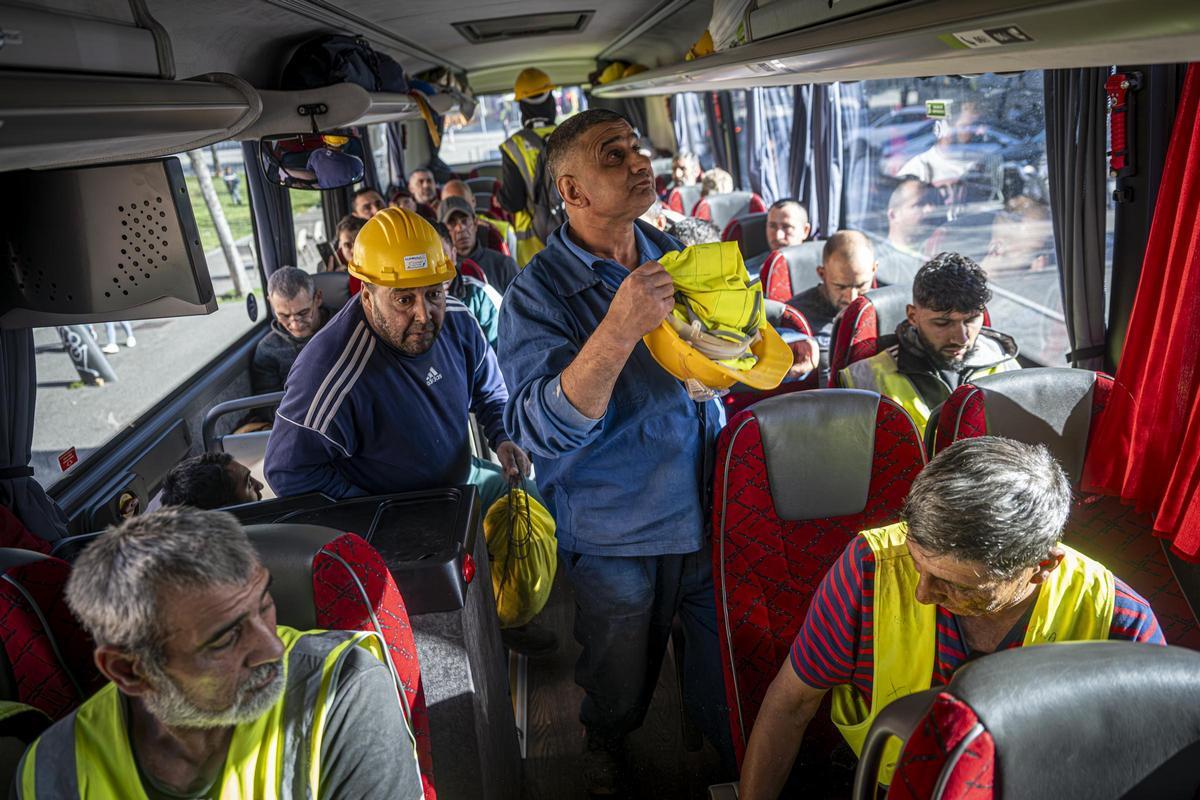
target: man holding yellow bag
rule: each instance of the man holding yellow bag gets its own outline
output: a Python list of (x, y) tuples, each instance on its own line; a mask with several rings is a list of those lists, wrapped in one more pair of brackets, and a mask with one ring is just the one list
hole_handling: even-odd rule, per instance
[(506, 430), (530, 452), (537, 470), (538, 484), (558, 525), (559, 561), (576, 595), (575, 634), (583, 648), (575, 675), (585, 694), (580, 716), (588, 736), (581, 769), (587, 789), (594, 795), (616, 795), (625, 783), (624, 744), (626, 736), (641, 725), (655, 686), (674, 617), (679, 616), (685, 630), (684, 701), (697, 724), (732, 765), (718, 647), (708, 531), (712, 450), (723, 416), (718, 402), (693, 400), (683, 382), (658, 364), (641, 338), (659, 327), (675, 307), (675, 284), (658, 259), (682, 248), (677, 241), (638, 219), (656, 199), (651, 165), (626, 119), (610, 111), (591, 109), (566, 120), (547, 140), (547, 163), (570, 218), (511, 284), (501, 311), (499, 359), (511, 396), (505, 411)]

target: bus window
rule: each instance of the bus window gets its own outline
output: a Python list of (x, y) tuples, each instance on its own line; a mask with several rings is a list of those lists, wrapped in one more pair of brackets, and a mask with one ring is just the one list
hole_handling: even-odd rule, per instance
[(881, 282), (906, 283), (925, 259), (941, 251), (957, 251), (974, 259), (987, 271), (995, 296), (989, 308), (993, 325), (1016, 338), (1024, 356), (1042, 365), (1063, 366), (1068, 347), (1049, 206), (1042, 72), (1030, 71), (1019, 75), (872, 80), (861, 82), (864, 110), (850, 107), (843, 93), (843, 118), (855, 121), (845, 135), (849, 166), (845, 183), (845, 227), (860, 228), (876, 240)]
[(692, 153), (698, 157), (702, 169), (706, 171), (716, 166), (728, 169), (728, 165), (718, 164), (716, 157), (717, 150), (706, 109), (706, 103), (712, 103), (712, 96), (708, 93), (683, 93), (672, 96), (671, 112), (679, 151)]
[[(439, 155), (446, 164), (455, 166), (500, 160), (500, 144), (521, 127), (520, 111), (511, 94), (480, 95), (475, 115), (468, 121), (460, 113), (452, 112), (447, 118)], [(558, 121), (587, 108), (586, 96), (579, 86), (565, 86), (555, 92), (558, 98)]]
[[(322, 192), (309, 190), (288, 189), (291, 204), (297, 257), (297, 266), (311, 273), (324, 271), (333, 246), (333, 231), (326, 231), (322, 203)], [(323, 244), (328, 244), (330, 249), (326, 250)]]
[(399, 178), (391, 171), (391, 161), (388, 157), (387, 142), (387, 125), (383, 123), (367, 126), (368, 134), (368, 147), (374, 161), (376, 173), (379, 179), (381, 190), (385, 188), (399, 183)]
[[(248, 331), (254, 325), (246, 311), (246, 298), (235, 286), (195, 169), (189, 154), (179, 154), (214, 289), (219, 302), (217, 312), (208, 315), (35, 329), (37, 387), (32, 462), (36, 478), (44, 488), (53, 485), (63, 473), (59, 457), (73, 449), (81, 462)], [(194, 153), (206, 167), (242, 263), (243, 291), (255, 293), (261, 322), (265, 314), (261, 275), (254, 249), (249, 196), (240, 143), (229, 142)], [(89, 348), (88, 338), (94, 340), (111, 376), (100, 385), (84, 382), (67, 349)], [(319, 198), (319, 192), (302, 193)], [(131, 252), (128, 269), (134, 268)]]

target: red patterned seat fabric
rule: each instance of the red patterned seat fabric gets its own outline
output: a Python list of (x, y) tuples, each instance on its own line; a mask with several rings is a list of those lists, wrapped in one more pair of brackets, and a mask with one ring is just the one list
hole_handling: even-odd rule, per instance
[[(805, 617), (813, 592), (852, 537), (862, 530), (894, 523), (912, 482), (924, 464), (923, 450), (912, 421), (900, 407), (883, 397), (878, 406), (867, 507), (858, 514), (834, 518), (797, 521), (786, 521), (776, 515), (768, 480), (762, 436), (752, 408), (731, 419), (718, 440), (714, 488), (713, 551), (720, 645), (732, 736), (739, 765), (767, 687), (783, 664), (793, 639)], [(828, 715), (818, 713), (805, 739), (830, 738)], [(822, 453), (812, 453), (812, 459), (822, 459)]]
[[(3, 572), (7, 580), (0, 581), (0, 636), (16, 685), (15, 700), (39, 709), (55, 720), (65, 716), (104, 683), (92, 659), (93, 643), (72, 615), (65, 601), (64, 590), (71, 569), (66, 562), (55, 558), (45, 557), (32, 562), (10, 567)], [(51, 629), (48, 633), (39, 618), (39, 612)], [(61, 657), (55, 653), (51, 635)], [(30, 599), (38, 606), (36, 612), (30, 603)]]
[(929, 711), (905, 743), (887, 797), (891, 800), (925, 800), (932, 797), (943, 769), (950, 769), (941, 799), (950, 800), (990, 800), (994, 797), (995, 747), (991, 734), (985, 731), (979, 735), (966, 747), (953, 764), (947, 764), (954, 751), (980, 720), (967, 704), (947, 693), (940, 693)]
[[(1064, 537), (1069, 544), (1103, 564), (1145, 598), (1154, 610), (1168, 644), (1200, 649), (1200, 628), (1178, 586), (1149, 516), (1123, 504), (1117, 498), (1083, 494), (1073, 508)], [(989, 435), (1008, 435), (1004, 430), (988, 430), (985, 396), (976, 386), (966, 384), (956, 389), (941, 407), (932, 455), (957, 439)], [(1099, 429), (1099, 417), (1107, 407), (1112, 391), (1124, 391), (1110, 376), (1097, 372), (1093, 394), (1092, 421), (1089, 438)]]
[[(818, 388), (818, 375), (815, 371), (802, 381), (783, 383), (775, 389), (759, 391), (758, 390), (734, 391), (721, 398), (726, 410), (727, 420), (754, 403), (766, 398), (798, 391)], [(809, 336), (813, 335), (807, 320), (801, 312), (785, 304), (781, 310), (781, 317), (772, 323), (778, 328), (793, 330)]]
[(355, 533), (346, 533), (328, 543), (313, 560), (313, 588), (317, 622), (320, 627), (329, 629), (373, 631), (374, 626), (357, 587), (335, 555), (353, 567), (365, 591), (391, 654), (392, 660), (404, 689), (411, 715), (426, 799), (432, 800), (436, 797), (433, 780), (432, 755), (428, 717), (414, 637), (403, 600), (392, 577), (379, 553)]
[(789, 301), (797, 292), (792, 284), (789, 264), (783, 254), (777, 251), (769, 254), (764, 262), (760, 272), (760, 281), (766, 298), (783, 302)]

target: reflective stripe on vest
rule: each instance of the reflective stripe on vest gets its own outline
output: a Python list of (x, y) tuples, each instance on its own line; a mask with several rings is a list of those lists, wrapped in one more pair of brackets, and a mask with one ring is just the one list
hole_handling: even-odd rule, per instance
[[(863, 742), (878, 712), (893, 700), (931, 688), (937, 635), (937, 609), (915, 599), (918, 577), (906, 544), (906, 524), (899, 524), (862, 532), (875, 557), (873, 616), (873, 676), (870, 708), (852, 685), (838, 685), (833, 691), (831, 718), (855, 753), (859, 755)], [(1115, 587), (1113, 575), (1102, 565), (1060, 543), (1065, 556), (1040, 589), (1024, 636), (1023, 647), (1058, 641), (1107, 640), (1115, 603)], [(879, 783), (889, 784), (900, 750), (900, 741), (892, 738), (885, 750), (879, 773)]]
[(501, 149), (516, 165), (525, 185), (526, 208), (515, 212), (513, 216), (513, 225), (516, 242), (514, 257), (519, 267), (524, 268), (534, 256), (544, 248), (545, 244), (533, 230), (533, 207), (535, 192), (535, 180), (538, 159), (544, 150), (544, 139), (554, 130), (554, 126), (533, 129), (521, 128), (501, 145)]
[[(922, 439), (931, 413), (930, 408), (909, 377), (898, 370), (896, 357), (897, 345), (866, 359), (857, 361), (842, 369), (839, 375), (839, 386), (873, 391), (892, 399), (904, 408), (916, 424)], [(1019, 368), (1019, 364), (1011, 357), (994, 366), (974, 371), (969, 376), (973, 379)]]
[[(217, 780), (220, 800), (253, 797), (259, 800), (300, 800), (320, 797), (321, 753), (325, 722), (336, 697), (341, 671), (352, 647), (359, 646), (387, 664), (385, 646), (376, 634), (338, 631), (312, 631), (303, 633), (281, 626), (276, 629), (284, 645), (285, 689), (280, 700), (256, 721), (236, 726), (228, 749), (224, 770)], [(115, 684), (109, 684), (74, 712), (51, 728), (28, 749), (19, 768), (19, 798), (116, 798), (146, 800), (127, 731), (124, 704)]]

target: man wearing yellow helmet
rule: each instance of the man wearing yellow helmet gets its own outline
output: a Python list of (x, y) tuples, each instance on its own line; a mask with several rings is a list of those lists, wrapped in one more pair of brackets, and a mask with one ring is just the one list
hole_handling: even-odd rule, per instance
[(502, 161), (502, 179), (498, 199), (501, 207), (512, 214), (517, 241), (516, 262), (523, 268), (544, 246), (549, 235), (562, 221), (561, 202), (550, 180), (545, 177), (544, 139), (555, 129), (557, 107), (553, 90), (558, 88), (542, 70), (528, 67), (518, 75), (514, 85), (514, 98), (520, 108), (522, 127), (501, 145)]
[[(279, 497), (318, 491), (335, 498), (431, 489), (470, 482), (479, 486), (484, 509), (506, 492), (508, 485), (529, 473), (529, 459), (504, 431), (502, 414), (508, 395), (494, 355), (466, 305), (447, 294), (446, 284), (456, 276), (455, 268), (432, 225), (413, 212), (391, 208), (378, 212), (357, 235), (348, 269), (365, 287), (312, 338), (291, 369), (266, 453), (265, 472), (268, 481)], [(468, 415), (473, 412), (482, 424), (502, 467), (471, 457)]]
[(510, 285), (500, 312), (499, 355), (513, 398), (506, 408), (507, 429), (528, 447), (536, 463), (540, 488), (556, 519), (560, 563), (576, 594), (575, 634), (583, 648), (575, 675), (585, 694), (580, 716), (588, 735), (581, 773), (590, 793), (604, 795), (622, 791), (624, 740), (644, 719), (674, 618), (679, 616), (686, 634), (684, 696), (692, 716), (733, 768), (718, 649), (711, 558), (707, 543), (713, 445), (723, 421), (719, 402), (694, 402), (683, 383), (657, 364), (641, 338), (658, 327), (675, 307), (673, 278), (658, 261), (681, 244), (639, 218), (656, 199), (653, 172), (635, 131), (622, 116), (608, 110), (588, 109), (564, 121), (547, 141), (547, 160), (570, 219)]

